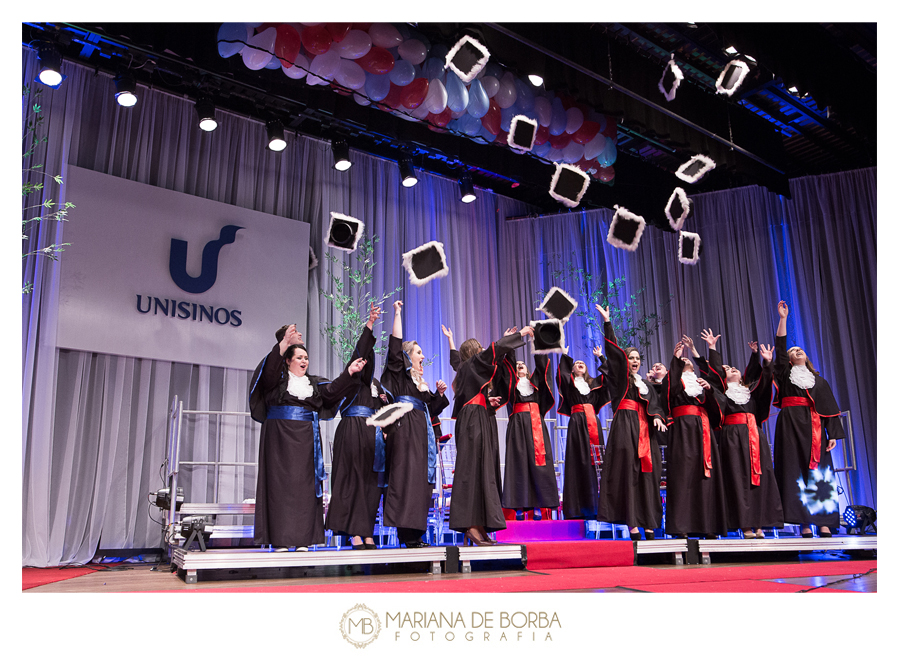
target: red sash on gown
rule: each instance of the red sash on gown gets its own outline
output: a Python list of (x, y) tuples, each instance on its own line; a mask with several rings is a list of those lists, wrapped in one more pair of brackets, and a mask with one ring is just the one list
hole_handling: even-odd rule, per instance
[(699, 406), (695, 405), (681, 405), (673, 408), (672, 411), (673, 418), (681, 417), (686, 415), (699, 416), (701, 419), (703, 438), (703, 449), (704, 477), (711, 477), (711, 435), (709, 419), (706, 410)]
[(534, 402), (515, 403), (513, 409), (513, 413), (529, 413), (531, 422), (535, 464), (539, 466), (546, 465), (546, 456), (541, 417), (538, 404)]
[(760, 486), (761, 473), (758, 426), (757, 425), (755, 415), (747, 413), (735, 413), (726, 415), (723, 424), (726, 425), (746, 425), (748, 428), (751, 465), (751, 480), (753, 486)]
[(638, 454), (641, 464), (641, 471), (647, 473), (652, 472), (652, 457), (650, 453), (650, 447), (649, 428), (646, 411), (641, 403), (635, 400), (624, 398), (619, 404), (617, 412), (624, 409), (637, 412), (639, 423), (639, 433)]
[(809, 407), (812, 427), (812, 441), (809, 468), (814, 469), (818, 468), (819, 460), (821, 452), (821, 423), (820, 418), (810, 399), (803, 397), (782, 397), (781, 404), (781, 408), (799, 406)]

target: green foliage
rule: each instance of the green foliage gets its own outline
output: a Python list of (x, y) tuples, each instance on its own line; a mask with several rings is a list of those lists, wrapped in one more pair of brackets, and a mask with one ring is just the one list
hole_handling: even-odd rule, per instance
[[(333, 284), (333, 292), (320, 289), (320, 294), (330, 301), (341, 316), (340, 324), (326, 324), (322, 330), (323, 336), (328, 340), (334, 351), (345, 364), (351, 359), (358, 339), (368, 321), (370, 305), (381, 306), (389, 298), (401, 290), (402, 286), (376, 297), (370, 290), (375, 263), (373, 259), (374, 246), (379, 240), (378, 235), (371, 238), (366, 233), (360, 239), (357, 249), (350, 257), (352, 264), (330, 253), (326, 253), (326, 258), (341, 267), (349, 281), (345, 286), (344, 277), (328, 272)], [(379, 337), (376, 333), (376, 345), (375, 352), (380, 355), (386, 350), (384, 344), (387, 333), (383, 330)]]
[[(26, 122), (23, 135), (24, 161), (38, 159), (38, 149), (49, 142), (47, 136), (39, 134), (43, 128), (44, 118), (41, 105), (37, 101), (44, 90), (39, 87), (31, 91), (28, 86), (23, 86), (23, 111), (31, 113)], [(23, 206), (22, 233), (23, 246), (29, 239), (27, 229), (31, 228), (34, 234), (35, 229), (29, 225), (43, 221), (67, 221), (68, 211), (76, 206), (66, 201), (61, 208), (50, 198), (45, 198), (41, 203)], [(43, 171), (43, 163), (33, 162), (28, 166), (23, 167), (22, 195), (24, 200), (36, 193), (45, 193), (45, 184), (51, 181), (57, 185), (63, 185), (63, 178), (59, 175), (49, 175)], [(58, 261), (59, 255), (69, 243), (54, 243), (42, 248), (33, 248), (23, 247), (22, 260), (30, 256), (46, 257)], [(22, 294), (31, 293), (34, 285), (26, 280), (23, 284)]]
[[(562, 265), (560, 256), (556, 255), (548, 262), (543, 263), (550, 267), (550, 277), (554, 284), (579, 300), (579, 305), (573, 315), (583, 319), (587, 335), (582, 337), (592, 346), (601, 344), (603, 335), (602, 322), (594, 306), (609, 307), (611, 322), (620, 346), (637, 346), (642, 356), (646, 356), (652, 337), (661, 325), (666, 324), (661, 314), (673, 299), (673, 294), (652, 313), (644, 313), (641, 308), (640, 297), (644, 292), (644, 287), (632, 294), (625, 295), (625, 278), (619, 278), (606, 282), (599, 276), (588, 273), (584, 268), (578, 268), (570, 261)], [(538, 291), (537, 304), (544, 300), (547, 291)]]

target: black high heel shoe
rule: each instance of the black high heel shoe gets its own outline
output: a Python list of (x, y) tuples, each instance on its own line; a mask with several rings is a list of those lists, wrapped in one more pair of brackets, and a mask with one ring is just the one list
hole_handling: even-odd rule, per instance
[(655, 540), (655, 534), (653, 530), (651, 530), (645, 529), (644, 531), (645, 539), (649, 541), (650, 540)]
[(465, 538), (469, 545), (473, 545), (478, 547), (491, 546), (494, 544), (490, 540), (486, 540), (478, 537), (470, 531), (467, 530), (465, 533)]
[(630, 539), (633, 541), (640, 541), (642, 538), (640, 532), (641, 531), (630, 531)]

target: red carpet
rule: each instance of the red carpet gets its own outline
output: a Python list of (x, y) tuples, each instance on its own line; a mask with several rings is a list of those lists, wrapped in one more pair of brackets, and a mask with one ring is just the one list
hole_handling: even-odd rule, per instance
[(482, 593), (503, 593), (621, 588), (650, 592), (794, 592), (809, 589), (809, 585), (761, 582), (767, 579), (812, 576), (854, 575), (864, 573), (877, 566), (876, 561), (843, 561), (833, 562), (733, 567), (698, 567), (683, 569), (656, 569), (648, 567), (613, 567), (548, 570), (539, 575), (515, 577), (472, 577), (450, 580), (425, 580), (390, 583), (345, 583), (330, 585), (308, 585), (236, 587), (227, 586), (192, 590), (170, 590), (183, 592), (286, 593), (450, 593), (459, 592)]
[(29, 567), (23, 567), (22, 572), (22, 591), (32, 588), (56, 582), (73, 578), (94, 572), (98, 569), (88, 568), (60, 567), (39, 568)]
[(585, 539), (585, 524), (584, 520), (568, 521), (514, 521), (507, 521), (507, 528), (496, 533), (497, 541), (504, 543), (526, 543), (534, 541), (569, 541)]
[(635, 560), (633, 543), (629, 541), (601, 540), (583, 540), (579, 541), (563, 541), (527, 542), (527, 568), (532, 571), (541, 571), (549, 569), (632, 566)]

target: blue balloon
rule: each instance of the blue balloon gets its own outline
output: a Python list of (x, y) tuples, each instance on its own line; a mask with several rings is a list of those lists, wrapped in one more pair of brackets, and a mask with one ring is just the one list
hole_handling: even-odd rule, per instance
[(467, 113), (478, 120), (487, 114), (489, 107), (489, 100), (486, 92), (480, 81), (476, 79), (472, 81), (469, 87), (469, 101), (467, 107)]
[(482, 127), (481, 120), (468, 114), (462, 115), (459, 120), (459, 130), (464, 133), (470, 136), (474, 136), (478, 134)]
[(409, 84), (415, 77), (415, 68), (410, 62), (401, 59), (396, 61), (393, 68), (388, 74), (391, 82), (398, 86), (403, 87)]
[[(224, 58), (230, 57), (240, 52), (243, 48), (245, 44), (249, 39), (251, 30), (245, 23), (223, 23), (219, 29), (217, 34), (218, 48), (219, 55)], [(223, 41), (234, 41), (234, 43), (223, 43)]]
[(436, 57), (429, 57), (423, 64), (423, 77), (427, 78), (428, 80), (439, 79), (444, 83), (444, 62)]
[(501, 109), (501, 129), (506, 132), (509, 132), (511, 125), (511, 119), (519, 113), (516, 110), (515, 105), (514, 105), (507, 108)]
[(390, 82), (389, 74), (374, 74), (365, 72), (366, 80), (364, 87), (366, 96), (373, 101), (381, 101), (387, 96), (390, 90)]
[(544, 156), (551, 150), (551, 146), (548, 140), (543, 143), (534, 145), (532, 149), (532, 152), (539, 156)]
[(549, 128), (550, 134), (555, 136), (561, 134), (565, 131), (567, 123), (567, 114), (561, 100), (557, 97), (552, 100), (551, 105), (551, 122)]
[(533, 109), (534, 105), (534, 96), (531, 85), (527, 82), (519, 78), (514, 79), (514, 84), (517, 94), (517, 98), (516, 105), (519, 107), (520, 113), (525, 113)]
[(457, 75), (451, 71), (447, 71), (446, 87), (448, 98), (447, 104), (450, 108), (452, 112), (462, 112), (468, 106), (468, 91), (463, 83)]
[(282, 63), (278, 57), (273, 57), (266, 65), (264, 68), (269, 69), (281, 69)]
[(489, 60), (484, 69), (484, 74), (487, 76), (491, 76), (496, 78), (499, 80), (503, 77), (504, 71), (500, 65), (493, 61)]
[(495, 142), (496, 135), (492, 134), (486, 127), (482, 125), (479, 135), (485, 139), (489, 143)]

